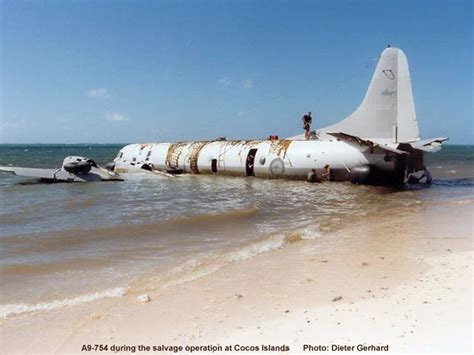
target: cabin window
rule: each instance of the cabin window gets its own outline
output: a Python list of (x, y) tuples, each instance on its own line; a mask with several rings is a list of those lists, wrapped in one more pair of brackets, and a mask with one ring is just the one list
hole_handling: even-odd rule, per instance
[(217, 172), (217, 159), (212, 159), (211, 163), (211, 167), (212, 173), (216, 174)]

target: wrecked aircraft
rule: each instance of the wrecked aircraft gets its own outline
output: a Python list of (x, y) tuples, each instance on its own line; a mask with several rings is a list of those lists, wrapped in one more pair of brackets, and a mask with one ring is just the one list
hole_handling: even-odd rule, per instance
[[(275, 137), (263, 140), (225, 140), (164, 143), (131, 144), (122, 148), (112, 163), (107, 166), (111, 174), (116, 174), (147, 170), (168, 176), (176, 176), (180, 174), (208, 174), (234, 176), (253, 176), (261, 178), (294, 179), (307, 180), (309, 172), (321, 177), (329, 170), (332, 181), (346, 181), (362, 184), (402, 184), (409, 174), (425, 169), (423, 159), (424, 152), (435, 152), (440, 149), (445, 137), (421, 140), (417, 121), (407, 60), (402, 50), (394, 47), (388, 47), (382, 52), (365, 97), (359, 107), (345, 119), (331, 126), (317, 130), (310, 141), (305, 139), (304, 134), (280, 140)], [(64, 165), (57, 173), (37, 177), (51, 181), (90, 181), (84, 177), (91, 173), (98, 174), (95, 170), (86, 174), (78, 174), (68, 171)], [(13, 172), (19, 175), (33, 176), (30, 169), (0, 167), (0, 170)], [(101, 175), (96, 180), (119, 180), (118, 175)]]
[(250, 140), (227, 140), (162, 143), (134, 144), (128, 145), (121, 149), (113, 163), (113, 170), (120, 173), (141, 170), (148, 170), (166, 172), (170, 174), (210, 174), (236, 176), (252, 176), (264, 178), (307, 179), (308, 174), (313, 168), (320, 177), (327, 170), (323, 168), (329, 164), (332, 179), (336, 181), (350, 180), (354, 183), (369, 184), (402, 184), (408, 174), (424, 169), (423, 152), (435, 152), (441, 148), (441, 143), (447, 139), (445, 137), (421, 140), (416, 115), (407, 60), (402, 50), (394, 47), (388, 47), (382, 53), (365, 97), (359, 107), (349, 117), (334, 125), (316, 131), (317, 138), (306, 141), (303, 134), (286, 139)]

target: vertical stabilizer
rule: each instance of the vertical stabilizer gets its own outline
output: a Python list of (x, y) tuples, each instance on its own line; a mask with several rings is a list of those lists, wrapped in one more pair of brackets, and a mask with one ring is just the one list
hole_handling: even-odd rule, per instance
[(408, 142), (419, 140), (419, 131), (416, 116), (407, 59), (402, 50), (392, 47), (388, 47), (382, 53), (364, 99), (358, 108), (349, 116), (343, 120), (331, 126), (318, 130), (319, 135), (324, 139), (327, 133), (344, 133), (367, 139), (380, 139), (395, 143)]

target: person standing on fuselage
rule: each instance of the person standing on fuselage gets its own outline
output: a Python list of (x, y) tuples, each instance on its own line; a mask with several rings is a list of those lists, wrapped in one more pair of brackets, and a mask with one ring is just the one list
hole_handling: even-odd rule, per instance
[(305, 132), (305, 139), (308, 140), (310, 139), (310, 129), (312, 121), (312, 119), (311, 112), (306, 113), (308, 114), (303, 115), (302, 120), (303, 124), (303, 128)]

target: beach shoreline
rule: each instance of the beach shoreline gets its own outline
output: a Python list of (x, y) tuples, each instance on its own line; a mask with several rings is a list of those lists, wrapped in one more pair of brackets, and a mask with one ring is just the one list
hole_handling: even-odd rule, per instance
[[(123, 353), (131, 352), (133, 346), (151, 346), (149, 352), (153, 352), (153, 346), (172, 345), (185, 347), (190, 346), (243, 346), (232, 351), (257, 350), (245, 346), (282, 350), (288, 347), (291, 353), (302, 353), (305, 346), (319, 346), (342, 346), (335, 350), (357, 352), (357, 345), (389, 346), (388, 352), (471, 352), (472, 345), (472, 201), (465, 204), (453, 204), (448, 201), (443, 206), (420, 210), (402, 225), (383, 213), (375, 217), (361, 217), (354, 225), (320, 237), (316, 245), (314, 240), (294, 237), (282, 247), (242, 260), (230, 262), (209, 273), (190, 281), (164, 287), (148, 284), (117, 298), (103, 299), (70, 307), (10, 317), (2, 321), (2, 353), (82, 353), (84, 346), (107, 345), (109, 353), (112, 346), (125, 346)], [(446, 213), (447, 203), (451, 213)]]

